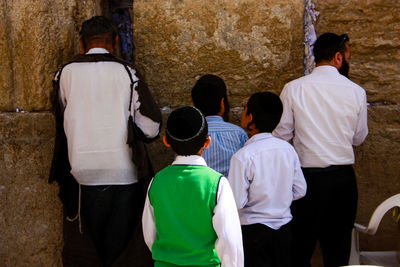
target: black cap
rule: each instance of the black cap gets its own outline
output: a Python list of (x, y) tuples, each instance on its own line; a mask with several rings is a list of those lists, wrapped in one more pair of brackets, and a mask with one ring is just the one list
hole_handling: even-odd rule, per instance
[(111, 33), (116, 34), (116, 31), (111, 21), (105, 17), (103, 16), (95, 16), (90, 19), (83, 22), (82, 27), (80, 33), (81, 38), (87, 38), (91, 36), (99, 35), (100, 34)]
[(184, 106), (173, 111), (170, 115), (167, 121), (166, 134), (172, 139), (179, 142), (187, 142), (195, 139), (200, 136), (207, 136), (208, 131), (205, 119), (202, 113), (197, 108), (190, 106)]

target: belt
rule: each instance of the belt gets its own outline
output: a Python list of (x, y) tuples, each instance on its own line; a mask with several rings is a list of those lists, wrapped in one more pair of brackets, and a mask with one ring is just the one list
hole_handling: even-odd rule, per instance
[(347, 168), (352, 165), (333, 165), (323, 168), (312, 168), (302, 167), (302, 169), (303, 173), (308, 174), (319, 173), (332, 172), (337, 171), (342, 169)]

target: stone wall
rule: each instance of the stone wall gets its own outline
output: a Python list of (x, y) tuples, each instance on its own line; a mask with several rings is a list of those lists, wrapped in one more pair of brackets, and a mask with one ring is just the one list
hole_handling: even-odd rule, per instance
[(0, 266), (61, 266), (61, 253), (63, 244), (62, 235), (62, 208), (57, 196), (58, 186), (54, 184), (50, 186), (47, 181), (52, 154), (55, 133), (53, 116), (47, 112), (27, 114), (15, 113), (0, 113), (0, 230)]
[(134, 10), (134, 25), (137, 66), (145, 75), (152, 90), (160, 106), (170, 106), (174, 107), (191, 103), (190, 90), (197, 78), (205, 73), (212, 73), (221, 76), (225, 81), (229, 89), (231, 105), (235, 107), (244, 105), (246, 98), (256, 91), (269, 90), (278, 93), (286, 82), (302, 75), (303, 33), (302, 25), (304, 5), (303, 0), (249, 0), (245, 1), (233, 0), (195, 0), (187, 1), (165, 0), (154, 1), (136, 0)]
[[(62, 229), (62, 208), (58, 196), (58, 186), (47, 182), (53, 147), (55, 130), (53, 117), (49, 111), (50, 105), (51, 79), (58, 67), (78, 51), (78, 30), (83, 20), (97, 14), (101, 14), (104, 5), (103, 1), (46, 0), (28, 1), (5, 0), (0, 2), (0, 162), (0, 266), (62, 266), (61, 255), (63, 246)], [(15, 113), (16, 109), (24, 112)]]
[[(333, 32), (338, 34), (347, 33), (350, 39), (351, 52), (350, 67), (350, 78), (364, 88), (367, 92), (367, 99), (370, 104), (368, 111), (369, 129), (369, 135), (364, 144), (356, 149), (356, 163), (355, 167), (358, 180), (359, 192), (359, 203), (357, 219), (359, 223), (366, 224), (374, 210), (382, 201), (391, 196), (400, 192), (400, 86), (400, 2), (395, 0), (383, 0), (369, 1), (349, 0), (345, 1), (335, 0), (316, 0), (316, 8), (320, 13), (316, 25), (317, 35), (326, 32)], [(372, 238), (361, 234), (360, 249), (377, 250), (400, 249), (400, 234), (399, 228), (395, 226), (389, 213), (387, 214), (377, 235)]]
[[(4, 0), (0, 2), (0, 123), (0, 245), (0, 266), (61, 266), (62, 236), (62, 208), (57, 196), (58, 187), (47, 183), (54, 138), (54, 120), (50, 112), (51, 80), (56, 69), (78, 51), (78, 31), (82, 21), (94, 15), (107, 13), (107, 0), (69, 1), (53, 0), (21, 1)], [(285, 83), (302, 75), (303, 41), (303, 0), (134, 0), (135, 57), (138, 69), (142, 72), (166, 118), (172, 108), (190, 103), (190, 89), (197, 78), (206, 73), (214, 73), (225, 79), (229, 90), (233, 122), (238, 123), (243, 104), (254, 91), (269, 90), (278, 94)], [(351, 78), (365, 88), (368, 93), (370, 134), (365, 144), (358, 148), (356, 170), (358, 177), (360, 196), (358, 221), (366, 223), (373, 210), (382, 200), (400, 191), (399, 167), (400, 145), (399, 92), (399, 59), (400, 3), (395, 0), (357, 1), (323, 0), (315, 1), (320, 14), (316, 27), (318, 34), (327, 31), (349, 34), (352, 43)], [(364, 239), (365, 248), (384, 249), (399, 245), (398, 231), (387, 214), (383, 226), (384, 230), (374, 239)], [(172, 160), (173, 154), (158, 141), (149, 146), (155, 167), (158, 171)], [(14, 113), (17, 108), (26, 112)]]

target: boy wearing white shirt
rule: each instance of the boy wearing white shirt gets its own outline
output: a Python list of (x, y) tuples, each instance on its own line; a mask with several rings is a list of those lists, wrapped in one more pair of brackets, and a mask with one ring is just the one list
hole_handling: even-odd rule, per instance
[(222, 267), (243, 267), (243, 251), (240, 224), (232, 192), (227, 179), (217, 172), (207, 167), (205, 160), (201, 157), (203, 149), (208, 147), (211, 141), (208, 132), (207, 122), (201, 112), (193, 107), (186, 106), (173, 111), (168, 118), (166, 129), (166, 135), (163, 139), (165, 145), (172, 148), (177, 154), (175, 161), (155, 175), (149, 187), (142, 220), (144, 239), (152, 254), (156, 267), (191, 266)]
[(277, 95), (269, 92), (254, 93), (250, 98), (242, 115), (241, 126), (250, 131), (251, 137), (239, 151), (232, 156), (228, 178), (234, 194), (242, 228), (245, 262), (245, 267), (274, 266), (284, 267), (291, 265), (291, 243), (292, 239), (290, 222), (292, 218), (290, 207), (292, 201), (303, 197), (306, 192), (306, 184), (297, 154), (292, 146), (285, 141), (273, 137), (271, 133), (280, 121), (283, 109), (282, 103)]

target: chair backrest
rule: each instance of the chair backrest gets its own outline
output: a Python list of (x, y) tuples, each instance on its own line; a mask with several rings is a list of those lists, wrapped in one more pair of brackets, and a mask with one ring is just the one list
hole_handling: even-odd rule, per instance
[(395, 207), (400, 207), (400, 194), (397, 194), (389, 198), (384, 201), (377, 207), (372, 215), (368, 225), (367, 230), (366, 232), (371, 235), (374, 235), (376, 232), (380, 222), (382, 218), (386, 213), (386, 212)]

